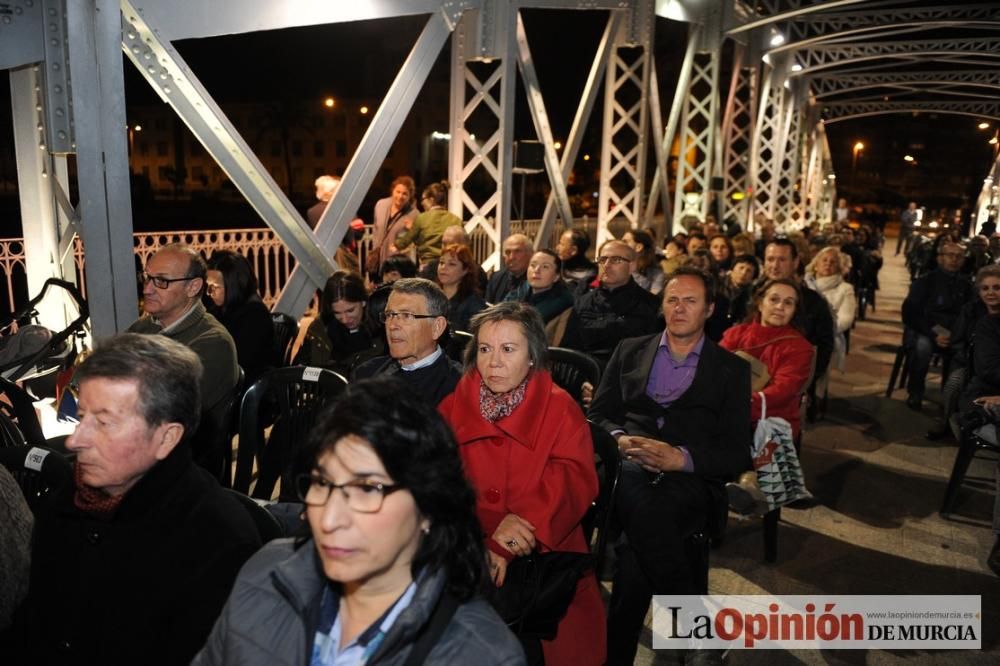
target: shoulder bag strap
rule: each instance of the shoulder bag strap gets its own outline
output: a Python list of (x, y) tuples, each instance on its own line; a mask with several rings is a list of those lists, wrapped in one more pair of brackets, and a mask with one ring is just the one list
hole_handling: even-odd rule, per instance
[(419, 666), (425, 663), (427, 657), (442, 635), (459, 607), (459, 601), (445, 589), (440, 597), (433, 613), (412, 648), (403, 666)]
[(761, 415), (760, 420), (763, 421), (766, 417), (766, 398), (763, 392), (757, 392), (761, 400)]

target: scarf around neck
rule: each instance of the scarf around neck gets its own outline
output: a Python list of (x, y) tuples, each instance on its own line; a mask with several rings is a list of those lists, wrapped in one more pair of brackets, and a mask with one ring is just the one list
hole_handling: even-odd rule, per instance
[(83, 512), (100, 517), (110, 517), (117, 509), (126, 495), (111, 496), (101, 490), (85, 485), (82, 480), (82, 473), (79, 465), (74, 465), (74, 484), (76, 489), (73, 498), (74, 506)]
[(483, 418), (492, 423), (497, 421), (509, 415), (524, 399), (526, 392), (526, 387), (531, 373), (514, 389), (505, 393), (497, 394), (488, 388), (484, 380), (480, 378), (480, 411)]

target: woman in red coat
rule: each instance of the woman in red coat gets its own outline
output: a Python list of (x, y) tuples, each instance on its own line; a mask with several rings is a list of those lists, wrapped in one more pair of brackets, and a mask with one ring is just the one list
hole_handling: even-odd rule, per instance
[[(779, 417), (788, 421), (797, 442), (800, 431), (800, 399), (807, 386), (813, 370), (814, 349), (797, 327), (796, 316), (801, 297), (799, 287), (793, 280), (777, 279), (769, 281), (759, 290), (750, 311), (750, 321), (727, 330), (719, 345), (732, 352), (743, 351), (760, 360), (767, 368), (771, 379), (760, 392), (765, 396), (767, 416)], [(761, 418), (761, 398), (757, 391), (751, 394), (751, 418), (755, 421)]]
[[(588, 553), (580, 522), (599, 491), (589, 427), (575, 400), (554, 383), (546, 367), (547, 349), (544, 325), (536, 310), (520, 302), (503, 302), (487, 309), (472, 320), (473, 341), (465, 351), (466, 372), (453, 393), (438, 408), (455, 433), (467, 475), (477, 492), (477, 512), (483, 529), (495, 584), (502, 587), (508, 562), (534, 552), (563, 551)], [(602, 664), (605, 657), (605, 615), (595, 576), (586, 573), (578, 583), (576, 594), (552, 641), (541, 641), (546, 664)]]

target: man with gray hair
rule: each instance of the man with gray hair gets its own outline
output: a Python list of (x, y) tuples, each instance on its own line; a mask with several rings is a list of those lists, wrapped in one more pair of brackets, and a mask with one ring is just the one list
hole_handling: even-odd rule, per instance
[(375, 358), (359, 366), (353, 374), (354, 380), (389, 374), (396, 374), (414, 389), (415, 394), (426, 398), (431, 404), (436, 405), (453, 391), (461, 375), (461, 366), (450, 359), (438, 342), (447, 330), (448, 298), (436, 284), (423, 278), (404, 278), (394, 282), (384, 312), (377, 314), (384, 323), (389, 355)]
[(15, 620), (16, 653), (10, 664), (187, 664), (205, 641), (225, 601), (239, 568), (260, 545), (258, 533), (247, 512), (206, 472), (193, 464), (187, 436), (197, 428), (199, 419), (201, 362), (193, 351), (166, 336), (123, 334), (104, 341), (75, 371), (79, 389), (79, 424), (65, 445), (75, 455), (73, 484), (55, 490), (37, 509), (29, 593)]

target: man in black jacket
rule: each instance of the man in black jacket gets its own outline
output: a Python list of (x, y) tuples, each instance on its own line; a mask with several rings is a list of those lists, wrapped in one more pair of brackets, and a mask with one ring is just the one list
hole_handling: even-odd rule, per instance
[(632, 664), (646, 611), (653, 594), (706, 594), (684, 553), (684, 539), (697, 530), (721, 530), (726, 517), (725, 482), (751, 467), (750, 376), (749, 364), (713, 343), (704, 333), (705, 322), (714, 310), (712, 277), (693, 268), (682, 267), (669, 278), (664, 293), (665, 332), (621, 341), (611, 358), (587, 415), (616, 438), (624, 460), (615, 511), (629, 542), (619, 549), (608, 619), (608, 665)]
[(421, 278), (407, 278), (394, 281), (384, 312), (379, 314), (384, 322), (389, 356), (380, 356), (364, 363), (354, 371), (353, 378), (358, 379), (391, 374), (397, 376), (412, 388), (414, 394), (425, 399), (435, 406), (454, 390), (461, 376), (461, 367), (450, 359), (438, 343), (447, 328), (448, 298), (436, 284)]
[(19, 650), (9, 664), (187, 664), (205, 641), (226, 600), (239, 568), (260, 545), (259, 535), (247, 512), (206, 472), (193, 464), (185, 436), (197, 428), (201, 363), (189, 348), (164, 336), (123, 334), (106, 341), (75, 371), (79, 386), (79, 424), (65, 446), (76, 455), (73, 486), (56, 490), (37, 512), (28, 597), (14, 621)]
[(907, 405), (918, 412), (921, 408), (925, 390), (925, 382), (931, 358), (936, 350), (946, 356), (950, 354), (952, 330), (963, 305), (973, 297), (971, 281), (959, 271), (966, 256), (962, 246), (955, 243), (945, 242), (939, 246), (937, 257), (938, 268), (914, 281), (902, 306), (902, 318), (905, 326), (904, 343), (909, 349), (909, 376), (907, 386), (908, 394)]
[(495, 272), (490, 276), (485, 293), (485, 300), (491, 304), (502, 302), (509, 293), (516, 290), (525, 281), (528, 266), (532, 253), (532, 247), (530, 239), (522, 234), (513, 234), (504, 241), (502, 248), (505, 268)]
[(589, 354), (603, 367), (607, 362), (616, 345), (624, 338), (644, 335), (654, 332), (658, 325), (659, 299), (638, 285), (631, 277), (631, 265), (635, 258), (635, 251), (621, 240), (606, 242), (599, 252), (600, 278), (599, 285), (578, 297), (574, 309), (579, 323), (577, 340), (565, 344)]

